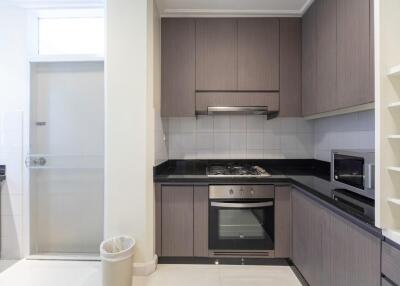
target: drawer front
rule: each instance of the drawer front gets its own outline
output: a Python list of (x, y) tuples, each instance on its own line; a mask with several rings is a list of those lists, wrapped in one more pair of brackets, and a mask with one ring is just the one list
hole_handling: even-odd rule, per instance
[[(396, 284), (400, 284), (400, 250), (397, 249), (393, 247), (385, 242), (383, 242), (382, 245), (382, 273), (392, 281), (396, 283)], [(384, 285), (386, 284), (381, 284)]]

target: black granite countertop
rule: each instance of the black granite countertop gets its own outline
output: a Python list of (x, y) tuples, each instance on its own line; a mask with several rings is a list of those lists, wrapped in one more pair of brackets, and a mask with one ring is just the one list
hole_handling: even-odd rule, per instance
[[(381, 237), (381, 230), (375, 227), (374, 223), (374, 219), (360, 211), (334, 198), (334, 194), (342, 193), (354, 200), (360, 201), (370, 209), (374, 209), (374, 201), (342, 190), (336, 190), (330, 181), (330, 163), (312, 159), (274, 159), (272, 160), (170, 160), (165, 162), (154, 168), (154, 182), (168, 184), (182, 184), (187, 183), (200, 184), (238, 184), (242, 183), (251, 184), (261, 184), (272, 183), (278, 185), (282, 184), (284, 185), (291, 184), (297, 189), (334, 212), (342, 216), (358, 225), (362, 228), (377, 236)], [(223, 164), (228, 162), (246, 164), (254, 164), (264, 168), (272, 175), (270, 177), (248, 178), (211, 178), (207, 176), (206, 171), (207, 166), (211, 164)]]

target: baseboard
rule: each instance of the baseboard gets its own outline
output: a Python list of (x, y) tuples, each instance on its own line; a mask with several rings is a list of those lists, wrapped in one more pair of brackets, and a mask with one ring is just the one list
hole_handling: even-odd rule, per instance
[(150, 261), (139, 263), (134, 263), (133, 266), (133, 274), (137, 276), (146, 276), (152, 274), (156, 270), (158, 262), (158, 258), (157, 255), (154, 255), (153, 259)]

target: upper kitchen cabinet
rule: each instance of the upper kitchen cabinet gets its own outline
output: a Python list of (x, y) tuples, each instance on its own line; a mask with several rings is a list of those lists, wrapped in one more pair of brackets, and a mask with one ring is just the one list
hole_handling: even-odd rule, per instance
[(316, 102), (316, 112), (318, 113), (330, 111), (337, 108), (338, 104), (337, 87), (337, 79), (336, 56), (337, 52), (336, 43), (336, 35), (337, 31), (336, 26), (337, 19), (336, 8), (336, 0), (320, 0), (315, 3), (316, 17), (316, 47), (317, 51), (316, 56), (317, 85)]
[(232, 91), (237, 90), (237, 20), (230, 18), (203, 18), (196, 20), (196, 90), (201, 91)]
[(279, 20), (270, 18), (250, 18), (248, 19), (238, 19), (237, 45), (238, 47), (237, 63), (238, 73), (237, 77), (238, 83), (238, 90), (243, 91), (279, 91)]
[(317, 107), (316, 103), (317, 93), (317, 60), (316, 27), (316, 8), (315, 4), (310, 6), (310, 7), (303, 17), (302, 22), (302, 112), (303, 116), (308, 116), (317, 113)]
[(306, 116), (343, 109), (374, 102), (373, 83), (373, 40), (372, 22), (373, 8), (370, 0), (316, 0), (303, 17), (302, 30), (303, 35), (302, 52), (302, 99), (303, 115)]
[(279, 68), (279, 75), (280, 87), (279, 85), (280, 99), (279, 116), (286, 117), (300, 117), (302, 112), (301, 93), (301, 19), (297, 18), (280, 18), (280, 34), (279, 38), (280, 54), (279, 59), (280, 63)]
[(373, 102), (374, 100), (374, 95), (372, 90), (370, 81), (372, 80), (370, 64), (372, 64), (371, 58), (372, 58), (370, 46), (371, 44), (370, 38), (372, 34), (370, 22), (372, 13), (371, 12), (370, 1), (366, 0), (337, 0), (337, 69), (338, 83), (337, 83), (339, 103), (340, 108)]
[(195, 31), (195, 20), (187, 18), (164, 18), (162, 21), (162, 40), (161, 44), (162, 78), (162, 105), (161, 112), (163, 117), (174, 116), (194, 116), (195, 114)]

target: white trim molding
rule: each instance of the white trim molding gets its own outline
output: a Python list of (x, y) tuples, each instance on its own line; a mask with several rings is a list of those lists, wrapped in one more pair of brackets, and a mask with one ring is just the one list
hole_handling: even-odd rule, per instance
[(304, 119), (309, 120), (327, 117), (335, 116), (350, 113), (363, 111), (375, 109), (375, 103), (366, 103), (368, 104), (364, 104), (351, 107), (347, 108), (340, 109), (328, 112), (320, 113), (304, 117)]
[(302, 7), (298, 10), (261, 10), (231, 9), (179, 9), (163, 8), (159, 9), (160, 16), (163, 18), (170, 17), (301, 17), (307, 10), (312, 4), (315, 0), (307, 0)]
[(134, 263), (133, 266), (133, 271), (134, 275), (139, 276), (147, 276), (151, 274), (156, 270), (158, 262), (158, 258), (157, 255), (154, 255), (153, 259), (149, 261), (140, 263)]

